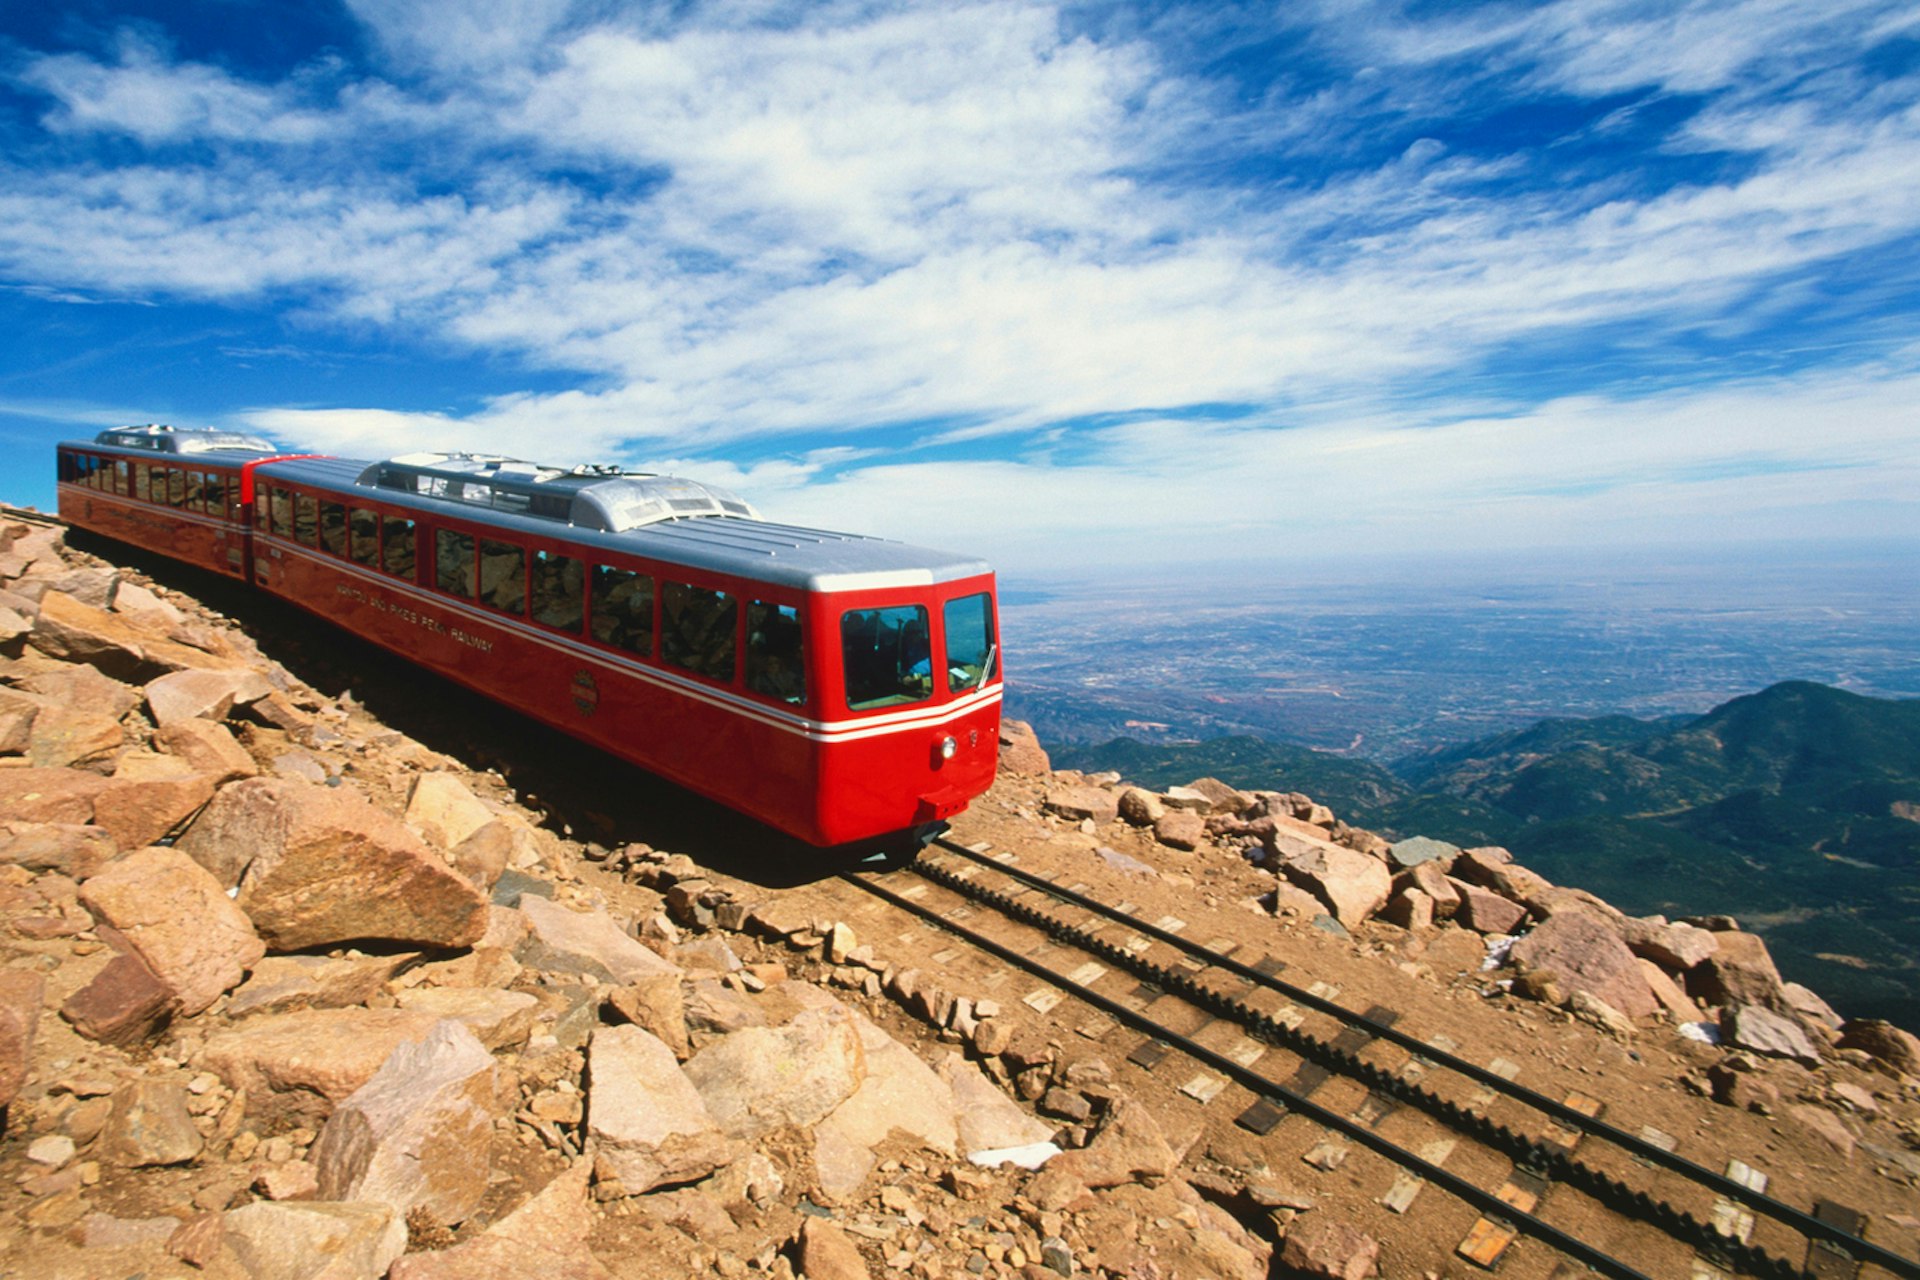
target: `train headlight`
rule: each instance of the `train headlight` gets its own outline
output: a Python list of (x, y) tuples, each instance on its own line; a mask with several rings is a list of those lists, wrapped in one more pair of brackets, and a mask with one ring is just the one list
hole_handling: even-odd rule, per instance
[(945, 761), (953, 759), (957, 752), (957, 741), (951, 736), (945, 736), (940, 741), (938, 747), (938, 753), (941, 760)]

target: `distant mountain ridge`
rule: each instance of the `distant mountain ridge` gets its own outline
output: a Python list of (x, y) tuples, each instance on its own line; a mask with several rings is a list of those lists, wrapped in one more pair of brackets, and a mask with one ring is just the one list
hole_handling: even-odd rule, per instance
[(1809, 682), (1791, 680), (1732, 700), (1702, 715), (1639, 720), (1621, 715), (1550, 721), (1393, 762), (1388, 768), (1251, 738), (1229, 738), (1188, 745), (1118, 742), (1054, 752), (1062, 766), (1119, 771), (1144, 785), (1163, 786), (1210, 774), (1237, 786), (1305, 791), (1353, 822), (1396, 836), (1423, 834), (1465, 845), (1501, 844), (1556, 881), (1590, 889), (1627, 911), (1673, 915), (1730, 913), (1765, 935), (1789, 975), (1816, 987), (1848, 1013), (1920, 1025), (1920, 700), (1880, 700)]

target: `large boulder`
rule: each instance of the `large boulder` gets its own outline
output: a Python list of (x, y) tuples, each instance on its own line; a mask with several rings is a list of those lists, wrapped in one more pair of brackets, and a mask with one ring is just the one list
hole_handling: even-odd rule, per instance
[(1278, 858), (1278, 869), (1287, 879), (1315, 896), (1344, 927), (1356, 928), (1386, 904), (1392, 888), (1392, 876), (1384, 862), (1324, 839), (1293, 830), (1277, 829), (1273, 837)]
[(690, 1182), (706, 1177), (731, 1159), (732, 1149), (702, 1097), (663, 1042), (635, 1025), (596, 1028), (588, 1051), (587, 1128), (597, 1143), (598, 1157), (629, 1194), (640, 1194), (664, 1185)]
[(1872, 1019), (1854, 1019), (1846, 1022), (1841, 1029), (1838, 1047), (1859, 1050), (1903, 1075), (1920, 1079), (1920, 1038), (1884, 1020)]
[(815, 1164), (821, 1191), (836, 1202), (855, 1196), (875, 1162), (874, 1151), (895, 1131), (913, 1136), (926, 1148), (946, 1156), (955, 1155), (959, 1139), (953, 1092), (918, 1056), (865, 1017), (854, 1015), (868, 1069), (863, 1084), (814, 1129)]
[(188, 719), (223, 720), (234, 707), (257, 701), (273, 692), (272, 686), (256, 671), (181, 670), (149, 681), (142, 690), (155, 725), (165, 727)]
[(1455, 914), (1455, 922), (1484, 935), (1504, 935), (1513, 933), (1527, 917), (1527, 908), (1495, 892), (1463, 881), (1453, 881), (1453, 887), (1459, 896), (1459, 905)]
[(120, 952), (87, 983), (64, 1002), (59, 1013), (79, 1034), (100, 1042), (129, 1048), (158, 1033), (170, 1020), (178, 1006), (174, 989), (159, 977), (137, 951)]
[(1255, 797), (1213, 777), (1203, 777), (1187, 784), (1189, 789), (1208, 797), (1211, 812), (1220, 815), (1238, 815), (1253, 809), (1257, 802)]
[(1022, 1148), (1050, 1141), (1056, 1130), (1014, 1102), (973, 1063), (955, 1053), (940, 1062), (937, 1073), (951, 1093), (955, 1112), (957, 1134), (961, 1152), (969, 1156), (982, 1152)]
[(1524, 972), (1552, 976), (1567, 995), (1583, 990), (1629, 1018), (1652, 1016), (1659, 1006), (1631, 951), (1606, 922), (1591, 913), (1567, 912), (1551, 917), (1513, 945), (1509, 961)]
[(226, 885), (239, 885), (238, 901), (272, 950), (303, 950), (357, 940), (377, 939), (439, 947), (468, 946), (481, 938), (487, 926), (487, 900), (473, 885), (437, 857), (403, 824), (352, 792), (285, 778), (253, 778), (223, 788), (178, 846)]
[(97, 774), (73, 769), (29, 767), (0, 769), (0, 812), (15, 821), (42, 823), (84, 824), (91, 822), (97, 797), (108, 785), (107, 779)]
[(1314, 1214), (1295, 1221), (1287, 1231), (1281, 1251), (1281, 1262), (1293, 1274), (1318, 1280), (1364, 1280), (1376, 1274), (1380, 1245), (1376, 1240), (1347, 1223), (1326, 1214)]
[(312, 1008), (346, 1008), (366, 1004), (397, 974), (421, 960), (419, 951), (369, 956), (350, 951), (343, 955), (298, 955), (265, 957), (253, 967), (248, 981), (232, 993), (226, 1012), (231, 1019), (258, 1013), (286, 1012)]
[(1671, 973), (1682, 973), (1714, 956), (1720, 950), (1719, 935), (1684, 923), (1668, 922), (1663, 916), (1643, 917), (1626, 917), (1617, 922), (1615, 926), (1628, 946), (1634, 953), (1659, 965)]
[(4, 715), (8, 726), (5, 735), (7, 749), (25, 755), (32, 766), (41, 768), (100, 767), (123, 746), (125, 736), (118, 717), (61, 702), (54, 698), (0, 687), (0, 715)]
[(1045, 811), (1072, 821), (1090, 820), (1099, 826), (1115, 821), (1118, 815), (1119, 797), (1113, 792), (1100, 787), (1088, 785), (1053, 786), (1046, 793), (1044, 803)]
[(199, 1155), (205, 1143), (188, 1109), (188, 1095), (183, 1086), (171, 1080), (137, 1077), (120, 1082), (114, 1091), (111, 1111), (100, 1139), (100, 1153), (108, 1162), (125, 1167), (163, 1166), (186, 1163)]
[(494, 813), (454, 774), (436, 771), (420, 775), (413, 785), (406, 812), (406, 824), (437, 847), (451, 850), (494, 819)]
[(1433, 917), (1436, 922), (1453, 918), (1463, 901), (1454, 881), (1445, 874), (1438, 859), (1418, 863), (1402, 877), (1407, 885), (1427, 895), (1433, 901)]
[(182, 760), (196, 772), (213, 776), (217, 785), (244, 778), (255, 777), (260, 771), (258, 765), (225, 726), (201, 719), (187, 719), (162, 727), (155, 733), (155, 742), (163, 751)]
[(1396, 868), (1411, 869), (1429, 862), (1438, 861), (1443, 872), (1461, 852), (1457, 845), (1423, 836), (1416, 836), (1389, 845), (1388, 859)]
[(256, 1016), (209, 1038), (197, 1064), (219, 1075), (232, 1089), (247, 1091), (250, 1109), (323, 1116), (371, 1079), (399, 1044), (424, 1040), (441, 1020), (428, 1013), (398, 1009), (313, 1009)]
[(530, 993), (489, 988), (421, 986), (399, 993), (397, 1000), (400, 1007), (452, 1020), (466, 1027), (489, 1051), (516, 1048), (526, 1043), (541, 1007), (538, 999)]
[(251, 1280), (379, 1280), (405, 1251), (408, 1235), (404, 1219), (382, 1203), (312, 1201), (276, 1202), (261, 1200), (223, 1214), (224, 1243), (240, 1261)]
[(266, 951), (247, 917), (205, 870), (177, 849), (157, 848), (137, 849), (83, 884), (79, 898), (97, 918), (112, 926), (174, 993), (183, 1014), (199, 1013), (242, 980), (246, 972)]
[(1718, 1006), (1737, 1004), (1757, 1005), (1791, 1016), (1792, 1004), (1783, 989), (1783, 982), (1763, 939), (1752, 933), (1731, 929), (1712, 933), (1715, 949), (1686, 973), (1686, 983), (1689, 993), (1703, 1003)]
[(1085, 1148), (1056, 1155), (1027, 1188), (1026, 1195), (1044, 1210), (1059, 1210), (1089, 1190), (1124, 1186), (1133, 1182), (1162, 1180), (1170, 1176), (1180, 1161), (1148, 1109), (1130, 1099), (1120, 1099), (1110, 1109), (1097, 1134)]
[(403, 1220), (416, 1209), (437, 1225), (454, 1225), (468, 1218), (486, 1193), (491, 1166), (490, 1149), (495, 1111), (495, 1067), (491, 1054), (463, 1024), (449, 1019), (438, 1022), (423, 1040), (398, 1044), (372, 1078), (338, 1105), (324, 1127), (309, 1158), (316, 1167), (321, 1199), (373, 1201), (388, 1204)]
[(749, 1027), (725, 1036), (693, 1055), (685, 1069), (711, 1114), (729, 1136), (747, 1140), (784, 1125), (813, 1126), (855, 1093), (866, 1078), (865, 1054), (856, 1025), (847, 1009), (837, 1007), (806, 1009), (783, 1028)]
[(236, 657), (214, 654), (171, 640), (164, 631), (149, 625), (147, 619), (111, 613), (85, 604), (61, 591), (49, 590), (42, 597), (29, 643), (51, 657), (92, 666), (112, 677), (142, 682), (153, 676), (180, 669), (237, 670), (247, 665)]
[[(216, 778), (199, 772), (172, 757), (130, 752), (120, 760), (113, 777), (95, 800), (95, 824), (109, 831), (121, 849), (134, 849), (154, 843), (167, 835), (208, 802), (215, 793)], [(156, 768), (152, 762), (163, 762), (168, 768)]]
[(1721, 1011), (1720, 1024), (1723, 1040), (1732, 1046), (1770, 1056), (1790, 1058), (1809, 1066), (1819, 1066), (1822, 1057), (1804, 1030), (1793, 1020), (1760, 1006), (1733, 1004)]
[(78, 882), (90, 878), (119, 856), (120, 850), (109, 833), (102, 827), (90, 824), (0, 821), (0, 864), (16, 865), (33, 872), (55, 872)]
[(527, 1280), (612, 1280), (612, 1274), (590, 1253), (587, 1242), (596, 1222), (587, 1200), (592, 1161), (582, 1159), (548, 1183), (539, 1193), (480, 1235), (445, 1251), (408, 1254), (394, 1262), (387, 1280)]
[(538, 968), (584, 975), (605, 982), (627, 984), (660, 977), (680, 978), (681, 970), (624, 932), (603, 909), (580, 913), (536, 895), (523, 895), (519, 909), (529, 925), (529, 935), (516, 950), (516, 958), (524, 964)]
[(1051, 762), (1030, 725), (1017, 720), (1002, 719), (999, 735), (999, 768), (1012, 773), (1044, 775), (1051, 772)]

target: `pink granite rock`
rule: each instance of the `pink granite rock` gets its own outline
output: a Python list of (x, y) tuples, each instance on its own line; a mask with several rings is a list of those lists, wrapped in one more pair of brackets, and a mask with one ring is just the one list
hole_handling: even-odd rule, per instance
[(454, 1225), (468, 1218), (486, 1193), (491, 1166), (490, 1149), (495, 1111), (495, 1067), (490, 1053), (463, 1024), (449, 1019), (438, 1022), (423, 1040), (398, 1044), (377, 1072), (334, 1109), (312, 1150), (321, 1199), (386, 1203), (402, 1219), (417, 1210), (439, 1225)]
[(176, 996), (182, 1013), (197, 1014), (242, 980), (247, 970), (266, 952), (247, 917), (198, 864), (177, 849), (145, 848), (130, 853), (84, 883), (79, 896), (91, 912), (117, 930)]
[(640, 1194), (666, 1184), (696, 1181), (730, 1160), (732, 1149), (705, 1102), (665, 1044), (637, 1026), (598, 1027), (589, 1046), (586, 1126), (598, 1145), (599, 1157), (629, 1194)]
[(1524, 972), (1552, 974), (1565, 994), (1585, 990), (1630, 1019), (1653, 1015), (1659, 1007), (1631, 952), (1604, 920), (1586, 912), (1569, 912), (1552, 917), (1515, 943), (1509, 961)]
[(1316, 896), (1340, 923), (1350, 929), (1359, 926), (1387, 902), (1393, 880), (1385, 862), (1326, 840), (1290, 832), (1278, 832), (1275, 838), (1281, 842), (1279, 869), (1292, 882)]
[(453, 948), (470, 945), (484, 935), (488, 901), (473, 885), (434, 854), (406, 826), (352, 792), (284, 778), (254, 778), (226, 786), (177, 846), (227, 885), (239, 884), (239, 902), (271, 949), (292, 952), (367, 938)]

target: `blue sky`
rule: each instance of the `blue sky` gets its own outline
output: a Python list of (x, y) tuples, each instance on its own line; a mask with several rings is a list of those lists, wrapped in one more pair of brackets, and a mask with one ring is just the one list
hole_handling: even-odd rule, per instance
[(772, 516), (982, 552), (1013, 572), (1226, 559), (1273, 565), (1349, 553), (1395, 556), (1688, 544), (1738, 557), (1776, 543), (1920, 542), (1920, 12), (1909, 3), (1226, 4), (624, 4), (609, 0), (65, 2), (0, 11), (0, 497), (50, 504), (50, 442), (129, 420), (244, 427), (351, 457), (438, 446), (676, 470), (735, 487)]

